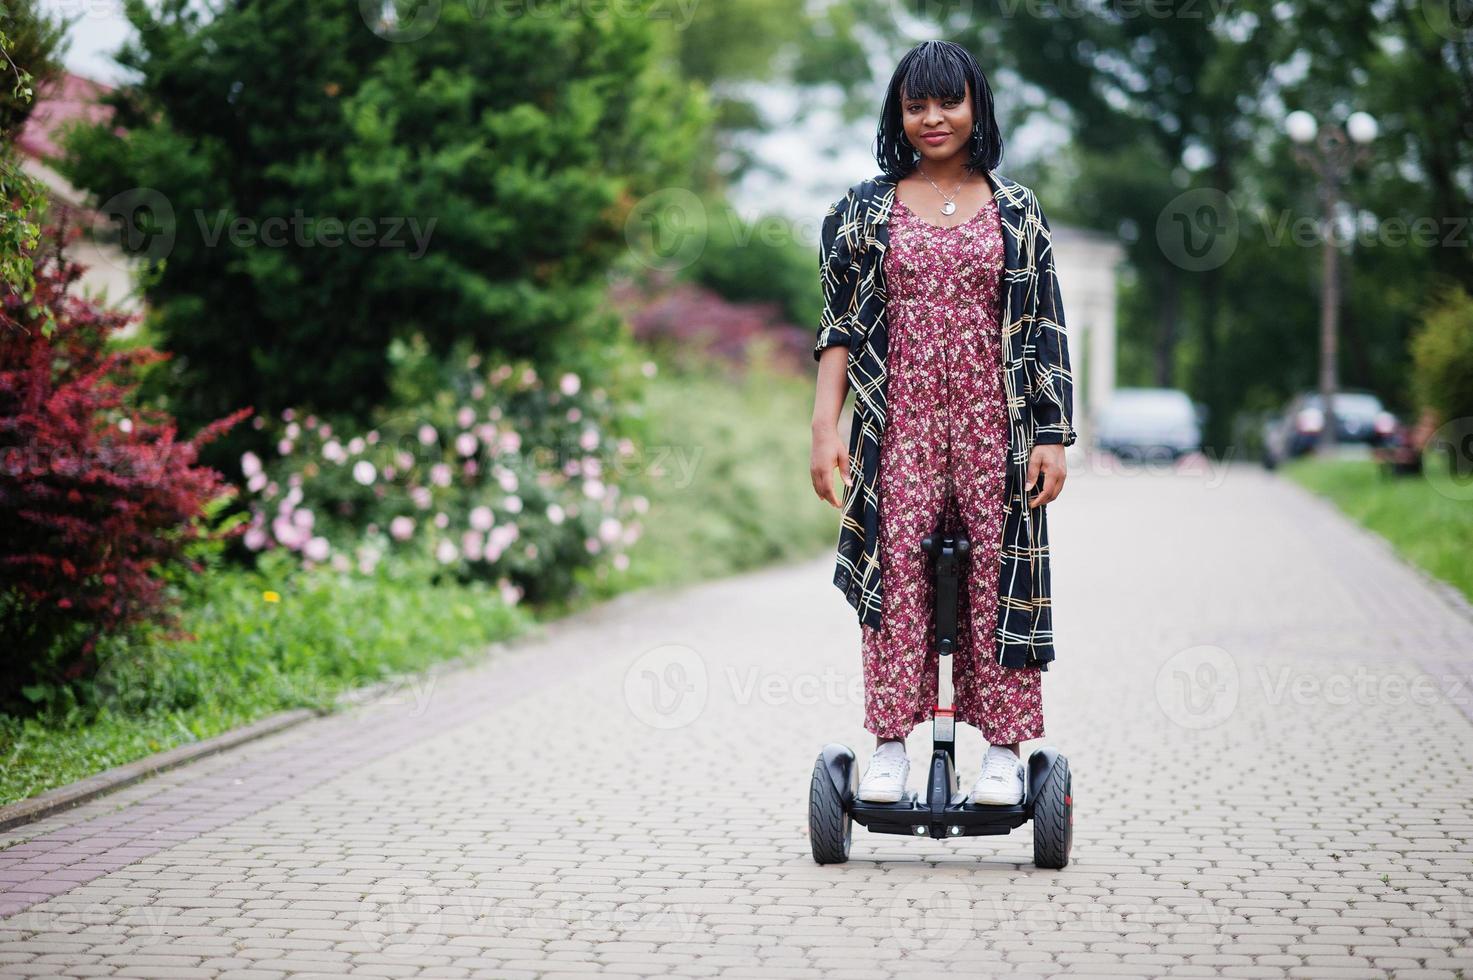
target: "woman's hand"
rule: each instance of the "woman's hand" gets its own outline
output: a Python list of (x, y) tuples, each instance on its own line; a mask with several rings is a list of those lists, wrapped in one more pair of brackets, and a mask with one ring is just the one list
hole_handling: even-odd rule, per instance
[(838, 435), (836, 424), (816, 424), (813, 428), (810, 467), (812, 484), (819, 498), (828, 501), (836, 508), (842, 509), (842, 502), (836, 492), (833, 474), (835, 468), (839, 468), (846, 488), (852, 484), (848, 455)]
[(1065, 449), (1063, 445), (1056, 443), (1050, 444), (1035, 444), (1031, 452), (1026, 473), (1026, 485), (1029, 491), (1035, 486), (1041, 471), (1044, 478), (1044, 485), (1037, 495), (1029, 499), (1028, 507), (1033, 508), (1043, 505), (1055, 499), (1061, 491), (1066, 476)]

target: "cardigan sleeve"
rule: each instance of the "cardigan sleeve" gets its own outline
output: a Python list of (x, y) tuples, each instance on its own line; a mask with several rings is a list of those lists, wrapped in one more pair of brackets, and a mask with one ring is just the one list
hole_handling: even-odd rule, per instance
[(1073, 383), (1064, 313), (1058, 283), (1048, 221), (1035, 198), (1039, 226), (1035, 236), (1034, 252), (1038, 275), (1035, 329), (1033, 390), (1030, 406), (1035, 425), (1035, 444), (1052, 444), (1073, 445), (1077, 437), (1073, 424)]
[(851, 219), (852, 191), (828, 207), (822, 223), (819, 252), (819, 268), (823, 304), (813, 354), (815, 361), (820, 360), (822, 351), (833, 345), (853, 346), (855, 333), (855, 301), (860, 270), (850, 243), (850, 235), (844, 232), (844, 222)]

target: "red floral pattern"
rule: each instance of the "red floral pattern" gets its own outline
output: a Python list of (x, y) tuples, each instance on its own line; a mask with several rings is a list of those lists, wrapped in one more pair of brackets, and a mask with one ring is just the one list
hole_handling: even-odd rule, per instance
[(861, 624), (866, 699), (865, 728), (878, 736), (903, 738), (929, 718), (936, 694), (937, 655), (932, 636), (933, 582), (929, 557), (920, 549), (921, 538), (934, 531), (946, 497), (946, 471), (950, 464), (956, 505), (948, 511), (946, 529), (957, 530), (959, 517), (972, 544), (958, 612), (958, 641), (953, 674), (957, 719), (978, 728), (990, 744), (1008, 744), (1044, 735), (1039, 668), (1008, 668), (994, 659), (1008, 444), (1008, 424), (1001, 363), (1001, 278), (1004, 266), (1004, 246), (997, 202), (992, 197), (974, 217), (959, 225), (944, 229), (917, 216), (896, 197), (892, 214), (890, 246), (884, 257), (888, 294), (888, 422), (881, 439), (880, 493), (883, 620), (879, 629)]

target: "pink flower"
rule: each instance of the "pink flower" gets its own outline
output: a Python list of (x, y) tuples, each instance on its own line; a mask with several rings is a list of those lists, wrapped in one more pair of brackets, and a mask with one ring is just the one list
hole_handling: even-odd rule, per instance
[(478, 442), (476, 436), (470, 432), (462, 432), (457, 436), (455, 445), (458, 453), (463, 456), (470, 456), (474, 454), (478, 447)]
[(242, 537), (246, 547), (253, 551), (258, 551), (264, 548), (268, 541), (267, 533), (263, 527), (255, 526), (251, 526)]
[(576, 407), (568, 409), (566, 416), (567, 422), (576, 423), (582, 418), (582, 411)]
[(428, 446), (434, 444), (437, 440), (438, 436), (435, 427), (427, 423), (420, 426), (418, 430), (418, 438), (421, 444)]
[(287, 421), (291, 421), (295, 415), (294, 409), (290, 408), (286, 408), (281, 413), (282, 420)]
[(247, 483), (248, 488), (252, 493), (261, 491), (267, 484), (268, 481), (265, 472), (258, 472), (250, 477)]
[(562, 507), (556, 503), (551, 503), (547, 508), (546, 512), (549, 519), (554, 525), (560, 525), (564, 520), (566, 515)]
[(317, 536), (311, 538), (306, 544), (303, 549), (304, 556), (313, 561), (320, 562), (326, 560), (330, 552), (329, 544), (325, 537)]
[(241, 466), (242, 474), (248, 477), (252, 477), (262, 472), (262, 466), (260, 458), (253, 452), (248, 451), (241, 455)]
[(559, 387), (563, 394), (571, 396), (577, 393), (581, 385), (581, 382), (577, 374), (569, 372), (562, 375), (559, 383)]
[(427, 509), (431, 506), (432, 500), (431, 492), (428, 488), (421, 486), (415, 486), (410, 491), (410, 496), (413, 502), (421, 509)]
[(580, 437), (580, 446), (586, 451), (592, 451), (597, 448), (599, 441), (598, 433), (592, 427), (584, 430)]
[(602, 499), (605, 495), (605, 487), (601, 480), (594, 478), (585, 481), (583, 485), (583, 490), (585, 495), (592, 499)]
[(460, 427), (464, 429), (468, 428), (475, 422), (475, 413), (473, 409), (467, 405), (459, 409), (457, 416), (457, 421)]
[(585, 539), (585, 549), (591, 554), (597, 554), (601, 549), (601, 544), (596, 538), (590, 537)]
[(482, 532), (490, 530), (494, 523), (494, 516), (492, 511), (489, 507), (482, 505), (472, 509), (469, 515), (469, 521), (472, 528)]
[(431, 480), (436, 486), (446, 487), (450, 486), (452, 479), (452, 473), (450, 467), (444, 463), (435, 463), (431, 469)]
[(524, 594), (523, 589), (510, 583), (506, 578), (499, 580), (498, 585), (503, 601), (510, 605), (514, 605), (518, 603)]
[(467, 559), (473, 561), (480, 560), (483, 553), (484, 538), (474, 531), (465, 531), (461, 537), (461, 548)]
[(412, 536), (415, 526), (415, 522), (413, 518), (401, 515), (393, 518), (390, 524), (390, 534), (395, 540), (406, 541)]
[(353, 467), (353, 478), (362, 485), (367, 486), (373, 484), (377, 475), (376, 470), (373, 463), (365, 459), (360, 459)]
[(434, 515), (433, 522), (436, 527), (443, 529), (447, 527), (449, 523), (449, 515), (442, 511)]
[(520, 513), (523, 507), (523, 503), (520, 497), (513, 494), (505, 498), (503, 505), (506, 510), (511, 513)]
[(443, 539), (437, 544), (435, 554), (437, 559), (442, 563), (448, 563), (454, 561), (458, 555), (457, 549), (453, 543), (447, 539)]
[(602, 541), (611, 543), (617, 540), (622, 530), (622, 525), (616, 518), (610, 517), (606, 517), (600, 522), (599, 531), (599, 536)]
[(615, 556), (613, 560), (613, 564), (615, 568), (621, 571), (627, 570), (630, 564), (630, 560), (627, 554), (621, 553)]
[(510, 493), (514, 492), (518, 489), (519, 483), (518, 479), (515, 473), (510, 470), (503, 467), (498, 469), (496, 476), (498, 482), (503, 491)]
[(293, 443), (288, 439), (281, 439), (278, 443), (278, 450), (280, 455), (285, 456), (290, 454), (293, 448)]

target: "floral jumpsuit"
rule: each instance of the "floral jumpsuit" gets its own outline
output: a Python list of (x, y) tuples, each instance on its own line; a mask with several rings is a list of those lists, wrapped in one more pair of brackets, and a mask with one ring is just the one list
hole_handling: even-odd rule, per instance
[(1008, 744), (1044, 735), (1039, 668), (1003, 668), (994, 657), (1008, 445), (1008, 424), (1001, 360), (1001, 296), (1004, 250), (998, 205), (992, 197), (972, 219), (950, 229), (934, 225), (917, 216), (896, 197), (893, 205), (889, 247), (884, 257), (890, 342), (886, 356), (888, 413), (880, 450), (880, 548), (883, 603), (880, 629), (861, 624), (865, 693), (865, 728), (881, 738), (902, 738), (930, 717), (935, 702), (938, 655), (933, 646), (933, 568), (919, 541), (935, 530), (946, 499), (946, 473), (949, 465), (956, 504), (947, 510), (945, 529), (956, 530), (959, 517), (973, 546), (966, 560), (967, 579), (959, 597), (954, 679), (956, 718), (979, 729), (989, 744)]

